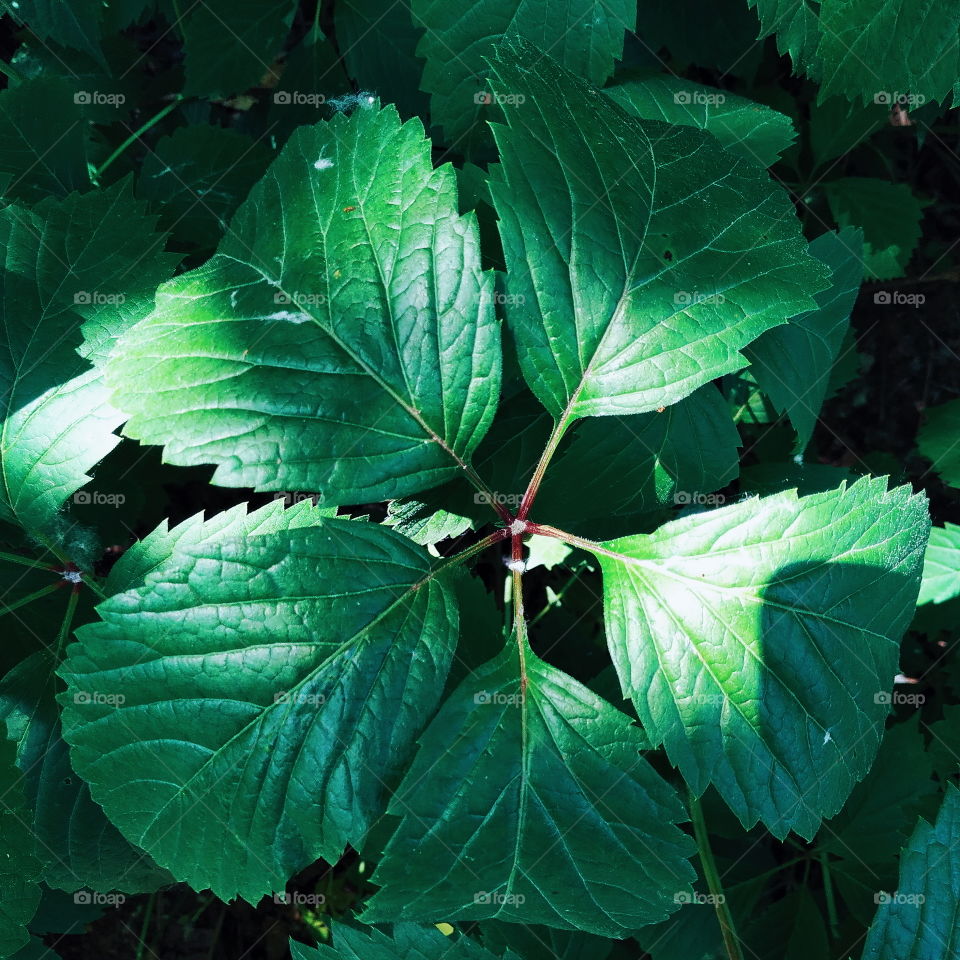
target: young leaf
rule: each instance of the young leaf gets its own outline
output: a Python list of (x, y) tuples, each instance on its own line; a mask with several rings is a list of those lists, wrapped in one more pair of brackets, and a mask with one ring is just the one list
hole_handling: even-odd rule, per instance
[[(446, 936), (434, 926), (400, 923), (393, 925), (392, 936), (374, 928), (360, 929), (337, 923), (333, 928), (333, 944), (312, 948), (291, 939), (290, 944), (292, 960), (442, 960), (495, 960), (495, 956), (474, 940), (464, 935)], [(517, 955), (509, 951), (502, 956), (502, 960), (517, 960)]]
[(298, 130), (235, 215), (217, 254), (207, 264), (160, 287), (155, 312), (124, 337), (106, 371), (117, 405), (132, 416), (124, 432), (145, 442), (164, 444), (166, 460), (181, 465), (216, 463), (215, 482), (228, 486), (252, 486), (262, 490), (304, 490), (322, 494), (326, 503), (357, 503), (392, 498), (437, 484), (460, 473), (489, 424), (498, 398), (500, 379), (499, 327), (493, 313), (493, 276), (480, 270), (479, 242), (474, 215), (458, 216), (453, 170), (431, 168), (429, 143), (418, 120), (401, 125), (394, 109), (365, 104), (352, 115)]
[(787, 195), (756, 165), (733, 156), (704, 131), (633, 118), (529, 44), (519, 41), (502, 45), (493, 69), (496, 92), (523, 93), (526, 103), (505, 110), (509, 126), (494, 129), (503, 162), (490, 184), (497, 208), (508, 269), (507, 318), (516, 339), (520, 365), (530, 387), (555, 419), (644, 412), (675, 403), (712, 379), (746, 366), (740, 349), (768, 329), (816, 305), (811, 295), (826, 287), (828, 270), (808, 253)]
[(925, 555), (918, 605), (929, 603), (944, 603), (960, 595), (960, 526), (948, 522), (942, 527), (932, 527)]
[[(252, 902), (284, 885), (291, 875), (320, 856), (334, 863), (347, 843), (358, 844), (381, 809), (383, 792), (404, 767), (415, 736), (440, 696), (456, 640), (458, 619), (454, 596), (424, 551), (382, 526), (316, 517), (313, 526), (243, 537), (214, 528), (209, 537), (183, 536), (170, 557), (148, 574), (145, 583), (99, 605), (102, 622), (81, 627), (60, 672), (69, 685), (63, 703), (64, 738), (71, 744), (73, 763), (119, 830), (182, 880), (226, 899), (239, 895)], [(87, 702), (74, 702), (76, 693), (90, 692)]]
[(960, 797), (960, 790), (949, 784), (934, 826), (920, 819), (907, 845), (901, 854), (899, 883), (896, 892), (879, 892), (877, 900), (880, 904), (866, 941), (861, 960), (949, 960), (956, 956), (955, 946), (960, 940)]
[(0, 957), (9, 957), (30, 940), (26, 927), (36, 910), (41, 896), (40, 885), (41, 865), (35, 855), (35, 841), (31, 831), (19, 773), (15, 766), (15, 749), (13, 744), (0, 737), (0, 857)]
[(693, 849), (691, 841), (673, 825), (686, 817), (675, 793), (640, 756), (641, 734), (627, 717), (567, 675), (539, 660), (525, 644), (521, 654), (514, 645), (463, 681), (422, 736), (415, 761), (395, 793), (388, 812), (404, 816), (372, 879), (382, 885), (363, 917), (369, 921), (497, 918), (622, 937), (638, 926), (660, 920), (677, 908), (674, 894), (687, 891), (694, 874), (687, 860)]
[(645, 120), (658, 120), (671, 124), (685, 125), (710, 132), (730, 153), (770, 167), (794, 141), (796, 133), (789, 117), (764, 105), (713, 87), (704, 86), (679, 77), (659, 74), (640, 80), (630, 80), (605, 89), (605, 93), (621, 106), (627, 113)]
[(809, 441), (827, 393), (833, 367), (849, 327), (849, 319), (863, 276), (863, 240), (859, 231), (847, 227), (839, 233), (826, 233), (810, 244), (810, 252), (832, 270), (831, 288), (816, 295), (817, 309), (794, 317), (788, 324), (769, 330), (743, 351), (751, 364), (750, 370), (777, 410), (788, 415), (797, 432), (797, 448), (802, 451)]
[(610, 649), (625, 693), (633, 698), (643, 728), (655, 744), (662, 743), (695, 794), (713, 783), (745, 826), (761, 821), (779, 838), (791, 830), (812, 838), (822, 818), (834, 815), (870, 767), (880, 741), (889, 700), (885, 698), (897, 669), (899, 640), (912, 616), (929, 522), (924, 498), (903, 487), (887, 492), (885, 478), (864, 478), (847, 488), (801, 498), (787, 492), (675, 520), (654, 533), (605, 542), (596, 551), (604, 576), (605, 621)]
[[(4, 323), (0, 346), (0, 517), (37, 533), (49, 533), (65, 500), (90, 479), (87, 472), (118, 443), (114, 430), (124, 419), (110, 404), (99, 372), (78, 354), (82, 350), (93, 362), (100, 359), (114, 336), (148, 311), (156, 285), (171, 272), (174, 259), (162, 253), (165, 236), (154, 231), (155, 220), (131, 197), (129, 181), (100, 192), (72, 196), (60, 203), (50, 198), (32, 211), (13, 205), (0, 212), (0, 253), (3, 257), (0, 294)], [(81, 349), (81, 326), (90, 331), (91, 341)]]
[[(432, 119), (443, 128), (446, 141), (459, 148), (496, 98), (484, 88), (485, 60), (493, 51), (496, 41), (505, 36), (524, 37), (550, 51), (560, 65), (598, 85), (605, 82), (623, 49), (625, 32), (633, 28), (636, 18), (636, 4), (631, 0), (558, 0), (547, 7), (533, 0), (480, 0), (465, 7), (452, 7), (444, 0), (412, 0), (413, 16), (426, 30), (417, 48), (417, 54), (426, 60), (421, 87), (430, 93)], [(501, 91), (509, 96), (525, 92), (517, 88)]]

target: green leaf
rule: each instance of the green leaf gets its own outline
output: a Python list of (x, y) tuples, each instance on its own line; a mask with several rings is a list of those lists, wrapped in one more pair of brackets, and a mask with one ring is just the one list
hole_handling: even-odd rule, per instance
[(816, 77), (820, 82), (819, 99), (839, 94), (868, 103), (885, 97), (888, 104), (897, 96), (913, 96), (911, 103), (923, 103), (925, 99), (943, 101), (951, 90), (960, 70), (960, 7), (946, 0), (823, 0), (819, 9), (819, 36)]
[(26, 927), (39, 905), (41, 894), (39, 883), (42, 866), (35, 856), (35, 841), (29, 825), (29, 814), (26, 808), (20, 776), (15, 766), (15, 749), (13, 744), (0, 739), (0, 957), (8, 957), (28, 943), (30, 938)]
[(919, 431), (917, 441), (919, 452), (933, 462), (933, 468), (941, 477), (945, 483), (953, 487), (960, 487), (960, 400), (954, 400), (932, 407), (926, 408), (924, 424)]
[[(111, 598), (97, 608), (104, 622), (81, 627), (60, 672), (68, 684), (64, 705), (64, 737), (71, 745), (73, 763), (111, 819), (127, 837), (196, 889), (209, 888), (224, 900), (239, 895), (252, 902), (282, 888), (291, 875), (319, 857), (335, 863), (347, 843), (358, 844), (381, 809), (383, 792), (404, 768), (414, 738), (440, 696), (456, 640), (458, 617), (452, 593), (424, 551), (382, 526), (315, 516), (313, 526), (252, 535), (236, 534), (234, 524), (213, 523), (209, 536), (182, 535), (171, 556), (147, 574), (144, 585)], [(74, 703), (77, 692), (89, 692), (88, 702)]]
[(539, 660), (524, 643), (522, 654), (512, 643), (501, 655), (463, 680), (422, 736), (416, 758), (394, 795), (388, 812), (404, 816), (372, 879), (382, 885), (363, 917), (369, 921), (496, 918), (622, 937), (638, 926), (660, 920), (678, 907), (673, 896), (690, 888), (692, 842), (673, 825), (687, 817), (675, 793), (640, 756), (642, 735), (627, 717), (567, 675)]
[(793, 63), (795, 73), (805, 72), (813, 59), (818, 39), (818, 21), (816, 12), (806, 0), (746, 0), (749, 6), (756, 9), (761, 25), (761, 37), (776, 35), (777, 48), (781, 54), (789, 55)]
[(64, 197), (72, 191), (87, 189), (91, 186), (87, 169), (85, 125), (75, 95), (80, 92), (74, 86), (59, 78), (38, 78), (25, 80), (0, 92), (0, 183), (5, 198), (32, 203), (47, 197)]
[(863, 960), (951, 960), (956, 954), (955, 946), (960, 939), (960, 791), (953, 784), (949, 784), (934, 826), (920, 819), (901, 857), (899, 885), (896, 891), (879, 893), (879, 906), (864, 947)]
[(588, 419), (576, 425), (568, 442), (561, 445), (536, 500), (536, 513), (577, 532), (602, 519), (622, 525), (624, 519), (678, 503), (691, 503), (695, 497), (722, 488), (737, 477), (740, 439), (720, 392), (710, 383), (663, 411), (631, 416)]
[[(149, 310), (155, 286), (171, 272), (174, 259), (162, 253), (165, 236), (154, 231), (155, 222), (131, 196), (129, 181), (99, 192), (42, 202), (33, 212), (14, 205), (0, 212), (0, 253), (3, 257), (0, 296), (4, 325), (0, 346), (0, 418), (0, 518), (45, 535), (56, 526), (58, 513), (65, 500), (89, 480), (88, 471), (119, 442), (113, 431), (124, 418), (110, 403), (98, 370), (79, 355), (81, 349), (94, 363), (102, 358), (114, 336)], [(81, 325), (91, 340), (81, 348)]]
[(24, 814), (37, 840), (37, 855), (43, 864), (43, 880), (51, 887), (73, 892), (85, 888), (104, 893), (119, 889), (129, 894), (152, 891), (174, 879), (159, 869), (144, 852), (131, 846), (104, 816), (103, 809), (91, 799), (88, 785), (71, 769), (67, 746), (61, 736), (59, 709), (55, 701), (54, 661), (45, 650), (33, 654), (5, 676), (0, 684), (0, 719), (6, 720), (7, 736), (17, 742), (17, 766), (23, 771), (24, 787), (30, 809)]
[(759, 26), (756, 14), (741, 0), (644, 0), (639, 12), (636, 32), (641, 41), (639, 45), (628, 44), (628, 51), (652, 61), (659, 68), (664, 62), (656, 53), (665, 45), (674, 59), (671, 64), (677, 61), (715, 69), (718, 74), (752, 78), (760, 62), (762, 49), (756, 42)]
[(86, 53), (104, 62), (100, 43), (101, 21), (105, 4), (100, 0), (73, 0), (69, 3), (59, 3), (54, 0), (0, 0), (0, 9), (16, 21), (28, 25), (30, 32), (43, 41), (51, 41)]
[[(623, 49), (625, 32), (633, 29), (636, 18), (636, 4), (631, 0), (559, 0), (547, 6), (534, 0), (479, 0), (467, 6), (452, 6), (444, 0), (411, 0), (413, 15), (426, 31), (417, 48), (417, 54), (426, 60), (421, 87), (431, 94), (431, 117), (443, 129), (446, 141), (462, 151), (472, 138), (485, 136), (485, 120), (497, 102), (483, 82), (487, 60), (502, 37), (522, 37), (546, 49), (568, 70), (599, 85), (609, 77)], [(529, 101), (516, 107), (507, 102), (506, 113), (535, 108)], [(507, 95), (528, 93), (520, 86), (499, 91)]]
[(851, 151), (889, 121), (890, 106), (879, 104), (865, 106), (859, 103), (852, 103), (843, 96), (829, 98), (819, 104), (813, 103), (809, 104), (810, 118), (809, 125), (811, 154), (816, 170), (829, 161)]
[(601, 543), (596, 552), (604, 574), (604, 614), (610, 650), (625, 694), (633, 698), (642, 726), (656, 746), (660, 742), (698, 796), (712, 782), (746, 828), (761, 820), (780, 839), (790, 830), (810, 839), (823, 819), (839, 811), (854, 785), (866, 775), (880, 742), (889, 705), (880, 694), (889, 690), (898, 665), (899, 640), (912, 615), (929, 523), (925, 500), (904, 486), (888, 492), (884, 478), (865, 478), (847, 488), (800, 498), (790, 491), (678, 519), (651, 533)]
[(825, 233), (810, 244), (810, 253), (829, 267), (832, 273), (831, 287), (816, 295), (817, 309), (792, 318), (788, 324), (769, 330), (743, 351), (751, 364), (750, 371), (779, 412), (787, 414), (797, 432), (797, 448), (802, 451), (810, 440), (829, 387), (831, 373), (850, 325), (849, 319), (863, 276), (863, 237), (851, 227), (839, 233)]
[(492, 920), (482, 923), (481, 928), (484, 945), (498, 956), (509, 955), (510, 950), (525, 960), (607, 960), (614, 944), (610, 941), (577, 931), (558, 930), (553, 928), (514, 924), (501, 921)]
[[(464, 935), (446, 936), (434, 926), (401, 923), (393, 925), (392, 936), (373, 928), (358, 929), (337, 923), (333, 928), (333, 944), (311, 948), (291, 939), (290, 944), (292, 960), (442, 960), (494, 960), (494, 956), (474, 940)], [(503, 960), (517, 960), (516, 955), (508, 951)]]
[(761, 36), (776, 35), (778, 49), (792, 58), (795, 73), (806, 74), (819, 82), (819, 101), (838, 94), (862, 103), (891, 103), (901, 96), (913, 105), (929, 100), (943, 101), (951, 90), (960, 68), (960, 47), (958, 43), (960, 12), (949, 0), (826, 0), (816, 4), (802, 0), (748, 0), (749, 5), (756, 8), (761, 21)]
[(764, 105), (722, 90), (694, 83), (681, 77), (665, 75), (657, 75), (639, 80), (627, 81), (605, 89), (605, 93), (621, 106), (627, 113), (645, 120), (656, 120), (708, 131), (731, 153), (766, 166), (772, 166), (793, 143), (796, 134), (790, 118)]
[(171, 231), (177, 243), (188, 249), (212, 249), (217, 245), (234, 211), (263, 173), (274, 155), (268, 147), (245, 136), (223, 128), (207, 126), (181, 127), (170, 136), (162, 138), (144, 160), (138, 182), (138, 195), (148, 200), (160, 216), (161, 226)]
[(943, 603), (960, 596), (960, 526), (947, 522), (941, 527), (932, 527), (925, 556), (918, 605), (929, 603)]
[(823, 187), (833, 216), (841, 228), (852, 226), (862, 228), (864, 237), (863, 257), (868, 276), (881, 280), (895, 278), (903, 275), (919, 239), (922, 205), (906, 183), (897, 184), (876, 178), (862, 177), (849, 177), (825, 183)]
[(493, 313), (493, 276), (481, 271), (475, 217), (457, 215), (455, 179), (451, 168), (431, 169), (429, 143), (416, 119), (401, 126), (394, 108), (367, 107), (297, 131), (234, 217), (217, 254), (201, 268), (176, 278), (158, 290), (156, 311), (124, 337), (106, 371), (117, 405), (132, 416), (124, 432), (144, 442), (165, 444), (165, 459), (180, 466), (215, 462), (214, 483), (319, 493), (327, 504), (369, 502), (412, 493), (458, 475), (492, 420), (500, 385), (499, 327)]
[(919, 727), (920, 714), (916, 711), (908, 720), (893, 727), (886, 732), (875, 761), (865, 779), (857, 785), (839, 815), (824, 824), (817, 838), (818, 848), (855, 865), (883, 865), (894, 861), (909, 836), (918, 815), (926, 813), (939, 789), (932, 777), (933, 765), (924, 745), (924, 739)]
[(280, 53), (291, 24), (296, 6), (291, 0), (265, 4), (258, 0), (205, 0), (201, 3), (184, 8), (183, 20), (176, 12), (176, 20), (183, 34), (186, 79), (184, 93), (189, 96), (227, 95), (242, 92), (256, 85), (270, 70)]
[(386, 99), (396, 104), (401, 116), (428, 115), (429, 106), (426, 95), (419, 88), (424, 63), (416, 54), (417, 42), (423, 32), (414, 23), (410, 0), (341, 0), (334, 9), (337, 40), (351, 76), (361, 88), (384, 92)]
[(519, 42), (501, 47), (501, 59), (494, 64), (497, 91), (523, 93), (525, 105), (506, 110), (509, 126), (494, 130), (503, 160), (491, 186), (499, 217), (509, 277), (506, 315), (516, 340), (521, 370), (533, 391), (555, 419), (646, 412), (679, 401), (710, 380), (747, 364), (739, 350), (766, 330), (815, 305), (811, 295), (826, 287), (827, 269), (809, 255), (788, 197), (758, 166), (730, 155), (705, 131), (633, 118), (529, 44)]
[(266, 534), (316, 526), (322, 518), (336, 516), (335, 508), (316, 507), (310, 500), (302, 500), (285, 510), (283, 499), (278, 499), (252, 512), (247, 512), (247, 504), (241, 504), (205, 520), (203, 513), (196, 514), (171, 529), (167, 521), (126, 550), (111, 569), (105, 584), (108, 595), (118, 594), (141, 586), (151, 573), (163, 567), (172, 557), (176, 549), (181, 545), (194, 547), (217, 538), (241, 538), (258, 534)]

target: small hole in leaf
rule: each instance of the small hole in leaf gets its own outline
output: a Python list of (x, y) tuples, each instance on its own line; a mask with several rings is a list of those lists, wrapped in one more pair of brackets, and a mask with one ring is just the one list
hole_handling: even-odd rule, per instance
[(670, 250), (666, 250), (663, 255), (663, 256), (666, 261), (670, 261), (673, 259), (673, 255)]

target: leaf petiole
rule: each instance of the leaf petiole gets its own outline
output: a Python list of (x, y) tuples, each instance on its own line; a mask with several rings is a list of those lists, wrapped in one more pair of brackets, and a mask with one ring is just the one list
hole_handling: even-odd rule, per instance
[(690, 791), (689, 798), (689, 808), (696, 841), (705, 878), (713, 899), (722, 936), (729, 960), (744, 960), (731, 913), (728, 906), (721, 881), (709, 842), (709, 835), (699, 799)]

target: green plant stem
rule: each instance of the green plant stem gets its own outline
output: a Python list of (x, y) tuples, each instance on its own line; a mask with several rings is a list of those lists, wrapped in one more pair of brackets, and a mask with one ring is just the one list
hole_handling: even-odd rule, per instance
[(0, 552), (0, 560), (18, 564), (25, 566), (50, 572), (53, 568), (49, 564), (29, 558), (19, 556), (19, 555)]
[(567, 543), (581, 548), (595, 554), (603, 554), (623, 560), (623, 555), (604, 547), (600, 543), (583, 538), (551, 526), (531, 522), (527, 522), (527, 533), (560, 539)]
[(462, 551), (447, 558), (436, 568), (436, 573), (451, 566), (460, 564), (480, 553), (488, 547), (508, 538), (512, 535), (510, 528), (501, 528), (488, 536)]
[(831, 873), (828, 860), (828, 855), (826, 851), (820, 851), (819, 860), (822, 872), (830, 933), (832, 939), (836, 939), (839, 935), (839, 921), (834, 892)]
[(136, 956), (136, 960), (142, 960), (144, 951), (146, 947), (146, 940), (149, 925), (152, 915), (157, 895), (157, 891), (153, 891), (149, 898), (145, 910), (144, 918), (139, 936)]
[(120, 144), (110, 155), (101, 166), (96, 169), (91, 177), (96, 185), (102, 175), (118, 157), (122, 155), (130, 146), (182, 103), (185, 98), (182, 94), (177, 94), (173, 100), (147, 121)]
[(56, 581), (30, 594), (8, 604), (4, 604), (0, 610), (0, 615), (11, 612), (39, 598), (61, 589), (62, 581)]
[(572, 419), (566, 411), (556, 422), (522, 499), (517, 515), (517, 519), (526, 520), (547, 469), (563, 437), (571, 423)]
[(0, 72), (10, 80), (9, 86), (14, 86), (18, 84), (22, 81), (22, 78), (13, 66), (9, 63), (0, 59)]
[(56, 662), (59, 663), (66, 640), (69, 635), (72, 625), (79, 598), (79, 590), (73, 589), (72, 588), (65, 613), (58, 633), (55, 657)]
[(709, 835), (699, 799), (691, 792), (689, 796), (689, 808), (701, 862), (708, 887), (714, 898), (716, 911), (725, 947), (729, 960), (744, 960), (733, 921), (709, 842)]

